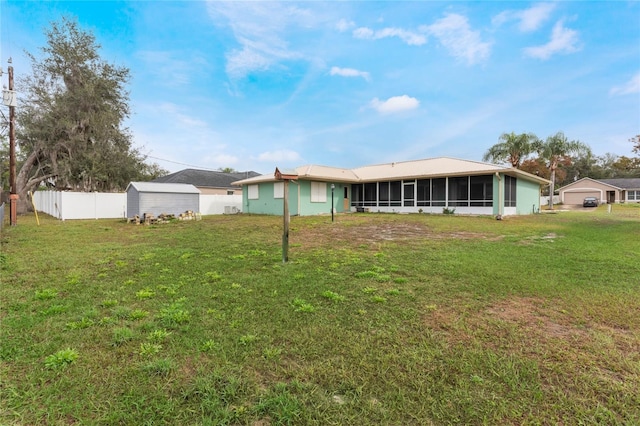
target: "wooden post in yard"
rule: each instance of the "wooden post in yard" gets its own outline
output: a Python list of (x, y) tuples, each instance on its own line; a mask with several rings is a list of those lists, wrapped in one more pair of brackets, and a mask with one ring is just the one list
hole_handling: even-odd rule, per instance
[(283, 212), (283, 226), (282, 249), (282, 258), (284, 264), (288, 261), (288, 246), (289, 230), (290, 218), (288, 202), (288, 187), (289, 181), (285, 179), (284, 181)]
[(282, 172), (277, 168), (276, 169), (274, 175), (277, 181), (283, 181), (284, 185), (283, 204), (283, 226), (282, 249), (282, 255), (283, 263), (288, 262), (288, 251), (289, 229), (290, 217), (288, 201), (289, 199), (289, 181), (297, 179), (298, 175), (296, 171)]

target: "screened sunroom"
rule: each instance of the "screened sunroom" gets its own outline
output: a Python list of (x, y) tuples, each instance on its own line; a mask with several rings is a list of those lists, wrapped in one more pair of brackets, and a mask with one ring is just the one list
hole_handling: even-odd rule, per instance
[[(386, 212), (427, 212), (440, 213), (445, 209), (456, 209), (457, 212), (475, 214), (492, 214), (494, 210), (494, 188), (500, 184), (494, 174), (485, 175), (446, 177), (427, 179), (416, 179), (357, 183), (351, 185), (351, 206), (358, 210), (364, 210)], [(504, 176), (504, 207), (511, 207), (516, 205), (516, 178), (509, 176)]]

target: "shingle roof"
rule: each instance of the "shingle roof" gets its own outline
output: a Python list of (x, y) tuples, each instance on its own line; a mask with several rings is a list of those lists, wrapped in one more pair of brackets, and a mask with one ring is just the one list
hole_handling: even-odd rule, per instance
[[(360, 182), (387, 180), (395, 180), (426, 177), (442, 177), (447, 176), (489, 174), (499, 172), (519, 176), (539, 183), (548, 184), (548, 180), (530, 174), (517, 169), (487, 163), (443, 157), (366, 166), (353, 169), (345, 169), (325, 166), (311, 165), (302, 166), (295, 169), (300, 179), (311, 179), (323, 181)], [(238, 185), (245, 185), (276, 180), (273, 174), (268, 174), (233, 182)]]
[(152, 182), (167, 183), (184, 183), (191, 184), (197, 187), (210, 188), (229, 188), (238, 187), (233, 182), (243, 179), (259, 176), (259, 174), (253, 171), (228, 173), (223, 172), (194, 169), (185, 169), (156, 179)]
[(640, 189), (640, 178), (618, 178), (614, 179), (596, 179), (596, 180), (609, 185), (617, 187), (623, 189)]

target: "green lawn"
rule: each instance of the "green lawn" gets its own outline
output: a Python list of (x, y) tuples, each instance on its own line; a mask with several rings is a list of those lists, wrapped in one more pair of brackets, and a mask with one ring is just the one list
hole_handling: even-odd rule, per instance
[(113, 220), (59, 222), (51, 218), (18, 217), (18, 226), (3, 228), (0, 262), (0, 425), (72, 424), (288, 425), (592, 424), (640, 424), (640, 206), (615, 206), (609, 215), (605, 205), (593, 210), (512, 217), (500, 221), (487, 217), (429, 215), (361, 214), (317, 217), (291, 218), (289, 264), (281, 263), (282, 218), (249, 215), (211, 216), (199, 221), (140, 226)]

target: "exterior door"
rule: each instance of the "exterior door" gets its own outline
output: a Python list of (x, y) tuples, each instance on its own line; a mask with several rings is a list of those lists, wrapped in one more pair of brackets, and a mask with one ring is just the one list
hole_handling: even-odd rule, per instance
[(343, 210), (347, 213), (350, 209), (349, 195), (348, 186), (345, 185), (344, 187), (343, 206)]
[(415, 185), (414, 183), (410, 183), (408, 184), (404, 184), (404, 206), (409, 207), (413, 207), (415, 204)]

